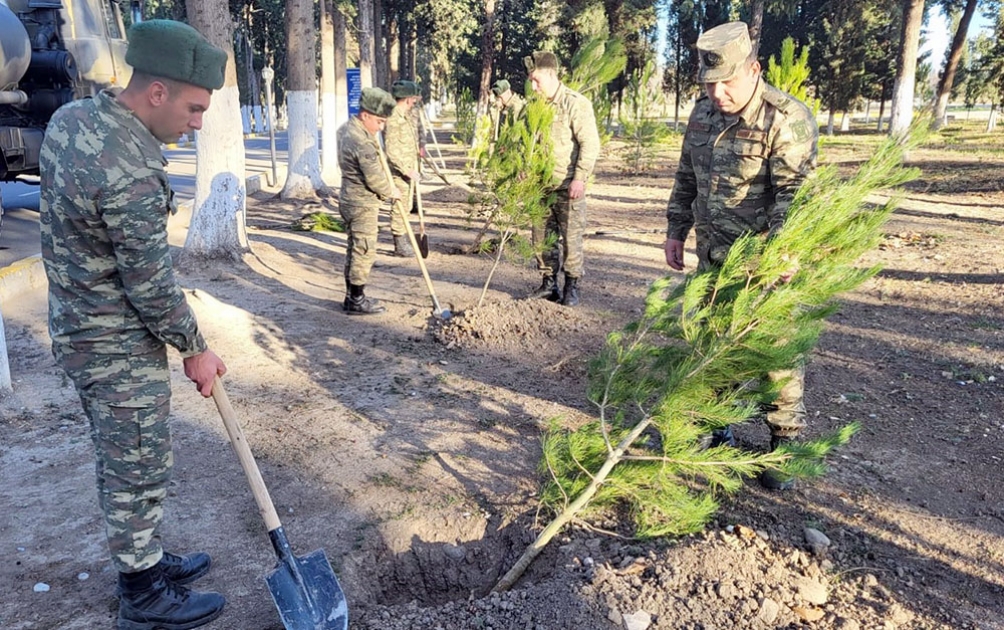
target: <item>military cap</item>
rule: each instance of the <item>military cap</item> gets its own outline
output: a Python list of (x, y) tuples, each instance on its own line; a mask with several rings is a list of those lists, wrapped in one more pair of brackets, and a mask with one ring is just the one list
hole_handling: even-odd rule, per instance
[(420, 90), (418, 84), (412, 81), (406, 80), (399, 80), (392, 83), (391, 93), (395, 99), (401, 99), (420, 95)]
[(360, 106), (362, 110), (378, 117), (387, 118), (392, 114), (397, 101), (389, 93), (382, 89), (373, 87), (369, 87), (362, 90), (360, 102)]
[(701, 34), (697, 41), (699, 56), (699, 66), (698, 81), (704, 83), (726, 82), (740, 72), (749, 58), (752, 48), (747, 26), (744, 22), (731, 22), (714, 27)]
[(495, 82), (491, 90), (494, 95), (498, 96), (510, 90), (510, 84), (506, 79), (501, 79)]
[(210, 43), (203, 35), (187, 24), (171, 20), (156, 19), (137, 23), (130, 28), (128, 35), (129, 40), (125, 61), (137, 72), (178, 81), (212, 90), (220, 89), (224, 84), (227, 53)]
[(532, 55), (524, 57), (523, 62), (527, 72), (529, 73), (537, 69), (554, 69), (556, 72), (558, 68), (558, 62), (554, 53), (547, 51), (535, 51)]

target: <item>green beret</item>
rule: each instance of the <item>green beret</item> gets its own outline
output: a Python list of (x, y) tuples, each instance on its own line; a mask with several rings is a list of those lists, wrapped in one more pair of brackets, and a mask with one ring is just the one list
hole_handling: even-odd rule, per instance
[(214, 46), (201, 34), (189, 25), (177, 21), (156, 19), (137, 23), (130, 28), (128, 35), (129, 42), (125, 60), (137, 72), (182, 82), (212, 90), (220, 89), (224, 85), (227, 54), (223, 50)]
[(554, 53), (547, 51), (535, 51), (532, 55), (524, 57), (523, 61), (527, 72), (529, 73), (537, 69), (554, 69), (556, 72), (558, 68), (558, 62)]
[(501, 79), (496, 81), (491, 90), (496, 96), (498, 96), (510, 90), (510, 84), (506, 79)]
[(388, 118), (392, 114), (397, 102), (388, 92), (379, 88), (371, 87), (362, 89), (360, 102), (360, 106), (362, 110), (381, 118)]
[(399, 80), (392, 83), (391, 93), (395, 99), (402, 99), (420, 95), (420, 90), (418, 84), (412, 81), (404, 80)]

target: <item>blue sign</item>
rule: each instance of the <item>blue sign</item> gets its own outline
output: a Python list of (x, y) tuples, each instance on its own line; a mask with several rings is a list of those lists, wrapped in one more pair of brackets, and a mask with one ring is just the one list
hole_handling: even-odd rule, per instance
[(361, 84), (360, 68), (347, 68), (346, 73), (348, 100), (348, 112), (350, 117), (360, 114), (360, 104), (362, 87)]

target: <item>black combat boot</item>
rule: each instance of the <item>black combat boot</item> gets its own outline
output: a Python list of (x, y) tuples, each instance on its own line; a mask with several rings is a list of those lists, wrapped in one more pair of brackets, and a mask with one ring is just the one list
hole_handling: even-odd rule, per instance
[(579, 305), (579, 297), (577, 285), (578, 278), (572, 277), (567, 274), (565, 274), (564, 292), (561, 300), (561, 304), (572, 307)]
[(350, 285), (349, 295), (346, 298), (344, 305), (346, 312), (350, 315), (371, 315), (385, 312), (386, 308), (380, 305), (376, 300), (368, 298), (364, 295), (364, 291), (365, 285)]
[(165, 551), (159, 564), (165, 577), (178, 585), (188, 584), (207, 574), (211, 566), (211, 559), (209, 555), (201, 552), (180, 556)]
[[(781, 491), (793, 489), (795, 485), (795, 478), (775, 468), (770, 468), (763, 470), (760, 476), (760, 482), (762, 486), (768, 489)], [(785, 445), (790, 444), (794, 441), (793, 436), (772, 436), (770, 443), (770, 450), (775, 451)]]
[(560, 302), (561, 298), (558, 286), (553, 275), (549, 274), (542, 277), (542, 282), (539, 288), (534, 291), (530, 296), (534, 298), (545, 298), (550, 301), (555, 302)]
[(207, 624), (219, 616), (225, 605), (224, 596), (213, 592), (198, 592), (179, 585), (166, 578), (160, 564), (149, 569), (134, 573), (119, 573), (120, 604), (117, 630), (189, 630)]
[(394, 248), (393, 255), (399, 257), (410, 257), (414, 256), (414, 251), (407, 236), (404, 235), (400, 236), (397, 235), (393, 236)]

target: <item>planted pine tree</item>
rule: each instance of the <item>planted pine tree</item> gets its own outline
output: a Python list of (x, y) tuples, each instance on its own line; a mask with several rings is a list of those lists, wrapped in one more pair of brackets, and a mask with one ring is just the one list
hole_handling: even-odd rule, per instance
[(827, 316), (837, 307), (836, 298), (873, 275), (878, 269), (854, 266), (863, 253), (876, 245), (893, 204), (875, 208), (864, 202), (870, 192), (903, 184), (917, 174), (900, 166), (906, 146), (889, 139), (852, 179), (841, 180), (833, 166), (819, 170), (796, 195), (783, 229), (771, 240), (753, 234), (735, 242), (721, 268), (688, 275), (681, 284), (669, 276), (658, 281), (649, 289), (642, 318), (608, 337), (606, 347), (592, 365), (589, 398), (597, 408), (597, 420), (573, 431), (554, 425), (545, 438), (542, 468), (548, 480), (541, 499), (558, 514), (494, 589), (510, 588), (549, 540), (574, 518), (585, 518), (611, 506), (628, 506), (637, 537), (685, 534), (702, 529), (716, 511), (720, 496), (738, 491), (745, 478), (772, 467), (799, 478), (822, 474), (827, 453), (850, 438), (857, 426), (849, 425), (830, 436), (767, 453), (751, 453), (730, 446), (706, 447), (709, 432), (753, 417), (777, 392), (764, 376), (768, 371), (789, 369), (815, 345)]

